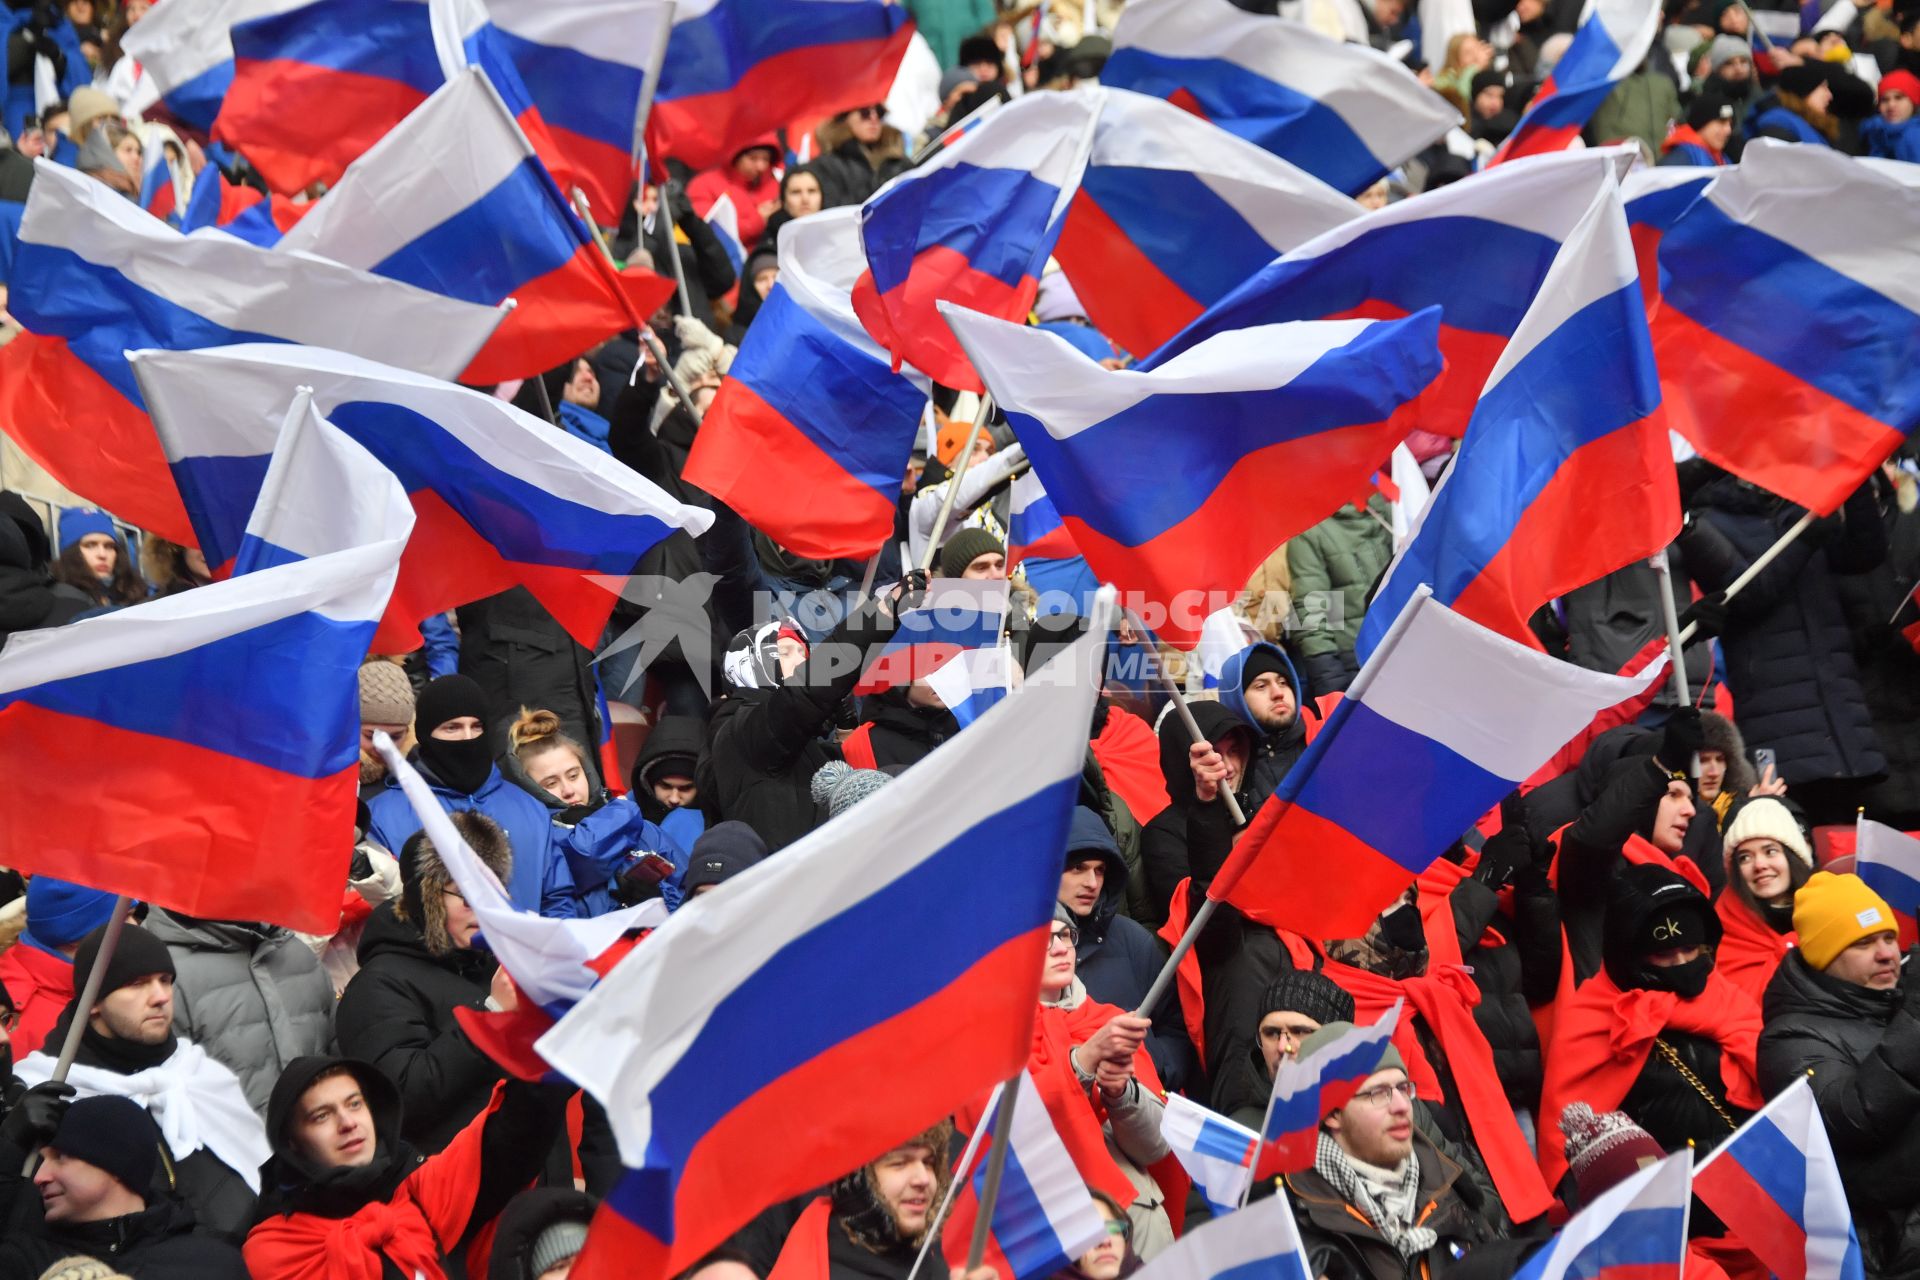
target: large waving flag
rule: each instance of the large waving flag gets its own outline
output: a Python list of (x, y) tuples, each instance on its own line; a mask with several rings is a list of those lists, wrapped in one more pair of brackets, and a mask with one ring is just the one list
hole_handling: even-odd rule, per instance
[(1376, 1072), (1399, 1023), (1403, 1002), (1397, 999), (1372, 1025), (1352, 1027), (1308, 1056), (1283, 1058), (1274, 1073), (1273, 1086), (1262, 1128), (1255, 1175), (1263, 1179), (1312, 1167), (1316, 1156), (1320, 1123), (1333, 1111), (1345, 1107), (1368, 1077)]
[(1115, 89), (1106, 92), (1089, 160), (1053, 251), (1097, 329), (1129, 351), (1146, 355), (1275, 257), (1361, 214), (1354, 202), (1315, 177), (1159, 99)]
[[(1209, 896), (1229, 902), (1256, 920), (1318, 938), (1355, 937), (1455, 840), (1603, 709), (1625, 699), (1661, 674), (1663, 662), (1631, 678), (1580, 669), (1513, 642), (1449, 610), (1420, 589), (1274, 795), (1262, 808), (1209, 888)], [(1388, 785), (1400, 799), (1392, 806), (1378, 803)]]
[(140, 22), (127, 28), (123, 42), (124, 52), (138, 60), (145, 79), (151, 80), (170, 112), (202, 132), (211, 129), (235, 76), (234, 51), (230, 36), (233, 25), (303, 7), (310, 0), (170, 0), (165, 6), (154, 5)]
[[(1046, 1105), (1027, 1071), (1019, 1074), (1006, 1159), (991, 1219), (984, 1262), (1005, 1280), (1032, 1280), (1065, 1269), (1106, 1236), (1106, 1224), (1070, 1154), (1053, 1127)], [(949, 1267), (963, 1267), (978, 1216), (992, 1145), (991, 1134), (999, 1106), (1008, 1105), (1004, 1090), (978, 1123), (989, 1136), (980, 1143), (974, 1167), (957, 1196), (942, 1235), (942, 1249)]]
[(334, 351), (278, 345), (245, 344), (200, 352), (137, 351), (132, 359), (169, 464), (209, 565), (220, 566), (235, 556), (277, 434), (279, 409), (299, 386), (311, 387), (316, 409), (398, 476), (420, 519), (376, 646), (385, 653), (415, 648), (419, 620), (489, 594), (523, 584), (582, 645), (597, 644), (617, 595), (595, 577), (625, 577), (644, 552), (677, 529), (698, 535), (711, 525), (712, 513), (679, 503), (602, 452), (491, 396)]
[(1113, 51), (1100, 74), (1101, 84), (1162, 98), (1265, 149), (1340, 190), (1355, 195), (1459, 124), (1459, 113), (1391, 57), (1366, 46), (1337, 42), (1298, 22), (1246, 11), (1224, 0), (1133, 0), (1123, 11), (1113, 34)]
[(1572, 40), (1547, 79), (1531, 99), (1516, 126), (1495, 152), (1489, 165), (1529, 155), (1565, 150), (1578, 138), (1585, 124), (1614, 87), (1635, 71), (1646, 58), (1661, 22), (1660, 0), (1588, 0)]
[(885, 101), (913, 32), (905, 7), (880, 0), (679, 0), (667, 58), (645, 128), (650, 154), (678, 159), (696, 170), (727, 164), (738, 146), (779, 127)]
[[(1151, 373), (1103, 370), (1057, 336), (943, 305), (942, 310), (1019, 437), (1074, 541), (1095, 573), (1165, 613), (1145, 621), (1167, 644), (1193, 649), (1205, 615), (1238, 595), (1254, 568), (1282, 542), (1334, 512), (1381, 466), (1407, 429), (1397, 413), (1440, 373), (1435, 309), (1399, 320), (1263, 326), (1216, 337)], [(1199, 609), (1188, 607), (1201, 594), (1223, 598)]]
[(1316, 1273), (1307, 1258), (1292, 1207), (1283, 1189), (1277, 1190), (1273, 1196), (1202, 1225), (1156, 1256), (1150, 1263), (1135, 1274), (1145, 1280), (1314, 1280)]
[(1901, 948), (1911, 947), (1920, 937), (1920, 930), (1916, 930), (1916, 915), (1920, 915), (1920, 840), (1885, 824), (1869, 820), (1862, 814), (1857, 819), (1854, 872), (1892, 907), (1898, 921)]
[(1687, 166), (1658, 166), (1631, 170), (1621, 181), (1622, 196), (1649, 321), (1655, 316), (1659, 298), (1658, 250), (1665, 234), (1721, 170), (1714, 168)]
[(1161, 1135), (1216, 1218), (1236, 1211), (1247, 1195), (1251, 1181), (1253, 1160), (1259, 1148), (1259, 1134), (1176, 1093), (1166, 1096), (1161, 1125)]
[(1322, 235), (1266, 266), (1140, 364), (1149, 371), (1206, 339), (1228, 331), (1292, 320), (1403, 316), (1432, 305), (1442, 307), (1440, 345), (1448, 368), (1422, 405), (1417, 425), (1457, 437), (1464, 432), (1480, 392), (1536, 295), (1562, 243), (1581, 220), (1609, 175), (1626, 170), (1635, 152), (1616, 147), (1532, 158), (1373, 212)]
[(1044, 952), (1112, 607), (1108, 592), (1097, 602), (1095, 627), (1043, 673), (886, 789), (710, 895), (690, 901), (623, 961), (538, 1044), (544, 1057), (606, 1105), (628, 1172), (601, 1206), (575, 1279), (676, 1275), (768, 1204), (816, 1188), (1024, 1070)]
[(1920, 424), (1920, 198), (1908, 165), (1880, 168), (1825, 149), (1757, 139), (1667, 231), (1660, 249), (1662, 301), (1653, 330), (1671, 424), (1712, 462), (1819, 514), (1831, 513)]
[[(337, 929), (357, 793), (359, 716), (356, 674), (392, 588), (414, 517), (394, 477), (351, 441), (339, 438), (335, 476), (351, 489), (304, 488), (288, 495), (328, 553), (58, 628), (17, 633), (0, 650), (0, 769), (9, 780), (9, 802), (0, 809), (0, 846), (20, 870), (48, 873), (208, 919), (262, 920), (323, 935)], [(110, 795), (77, 807), (62, 798), (79, 769), (115, 778)]]
[(901, 614), (893, 636), (871, 657), (854, 692), (862, 694), (874, 693), (923, 679), (966, 653), (996, 649), (1006, 628), (1011, 601), (1008, 580), (933, 579), (919, 605)]
[[(183, 236), (103, 186), (65, 167), (40, 160), (20, 231), (9, 310), (28, 330), (0, 351), (0, 419), (19, 446), (63, 484), (131, 523), (192, 546), (195, 529), (165, 472), (167, 464), (124, 352), (138, 347), (183, 350), (263, 339), (310, 343), (373, 356), (436, 376), (456, 377), (502, 319), (499, 310), (446, 298), (315, 258), (270, 252), (221, 234)], [(276, 424), (291, 397), (291, 385), (278, 393), (266, 420)], [(236, 532), (251, 508), (252, 492), (237, 499)], [(205, 387), (197, 389), (194, 412), (204, 411), (209, 398)], [(271, 438), (259, 451), (263, 470)]]
[(1609, 182), (1567, 239), (1486, 385), (1455, 459), (1378, 588), (1357, 639), (1363, 662), (1420, 583), (1454, 611), (1517, 642), (1536, 644), (1527, 618), (1546, 601), (1664, 549), (1680, 529), (1679, 497), (1637, 269), (1618, 189)]
[(719, 498), (785, 548), (812, 558), (866, 558), (893, 536), (900, 492), (929, 391), (924, 376), (893, 372), (887, 354), (870, 338), (855, 315), (849, 294), (866, 266), (859, 242), (857, 209), (841, 208), (794, 220), (779, 232), (780, 271), (701, 427), (685, 470), (686, 480)]
[(463, 380), (480, 385), (536, 375), (565, 363), (604, 338), (639, 324), (674, 292), (671, 279), (649, 272), (618, 276), (567, 202), (483, 70), (468, 67), (439, 89), (392, 131), (350, 165), (342, 179), (278, 244), (282, 252), (305, 252), (463, 301), (493, 305), (512, 297), (516, 303), (491, 340), (463, 373)]
[(1771, 1272), (1783, 1280), (1864, 1280), (1863, 1263), (1847, 1197), (1809, 1079), (1801, 1076), (1752, 1117), (1694, 1169), (1692, 1191)]
[(1515, 1280), (1609, 1280), (1612, 1276), (1637, 1280), (1680, 1280), (1687, 1255), (1687, 1222), (1690, 1203), (1689, 1174), (1692, 1153), (1690, 1147), (1630, 1175), (1581, 1211), (1519, 1270)]
[(1007, 320), (1025, 319), (1036, 296), (1039, 278), (1060, 229), (1061, 218), (1085, 168), (1103, 99), (1097, 90), (1041, 92), (1024, 95), (921, 166), (894, 179), (861, 208), (861, 234), (869, 269), (852, 292), (855, 311), (875, 341), (945, 386), (980, 391), (982, 383), (935, 309), (943, 301)]

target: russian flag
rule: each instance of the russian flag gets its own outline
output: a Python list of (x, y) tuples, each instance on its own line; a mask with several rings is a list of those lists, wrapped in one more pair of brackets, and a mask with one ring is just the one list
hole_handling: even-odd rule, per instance
[[(1605, 707), (1613, 706), (1660, 676), (1663, 662), (1631, 679), (1577, 668), (1494, 633), (1446, 608), (1420, 589), (1276, 792), (1261, 809), (1208, 890), (1258, 921), (1318, 938), (1356, 937), (1444, 850)], [(1398, 798), (1392, 806), (1379, 803), (1389, 791)]]
[[(1255, 567), (1280, 544), (1336, 510), (1383, 462), (1408, 429), (1397, 413), (1440, 373), (1436, 309), (1398, 320), (1262, 326), (1213, 338), (1151, 373), (1103, 370), (1057, 336), (943, 305), (944, 314), (1013, 427), (1077, 546), (1095, 573), (1158, 607), (1167, 616), (1142, 619), (1162, 640), (1184, 650), (1196, 646), (1204, 616), (1237, 596)], [(1197, 610), (1187, 606), (1203, 595), (1225, 597)]]
[(1689, 1171), (1692, 1155), (1690, 1147), (1633, 1173), (1584, 1208), (1516, 1274), (1515, 1280), (1680, 1280), (1687, 1255), (1687, 1223), (1690, 1204)]
[(1112, 89), (1106, 91), (1089, 160), (1053, 251), (1096, 329), (1132, 353), (1150, 353), (1276, 256), (1361, 215), (1354, 202), (1315, 177), (1241, 139), (1156, 98)]
[(1649, 322), (1656, 314), (1660, 296), (1658, 250), (1666, 231), (1679, 219), (1717, 175), (1718, 169), (1688, 166), (1661, 166), (1634, 168), (1621, 180), (1622, 196)]
[(1290, 320), (1400, 317), (1433, 305), (1442, 308), (1440, 344), (1448, 368), (1422, 404), (1419, 420), (1411, 424), (1459, 438), (1495, 365), (1530, 306), (1563, 242), (1586, 213), (1608, 175), (1625, 170), (1636, 153), (1626, 148), (1584, 150), (1514, 163), (1357, 218), (1297, 248), (1255, 274), (1137, 366), (1150, 371), (1204, 340), (1225, 332)]
[[(224, 235), (183, 236), (84, 174), (41, 160), (21, 224), (9, 311), (28, 330), (0, 351), (0, 417), (22, 449), (63, 484), (128, 522), (191, 546), (195, 528), (166, 474), (167, 464), (124, 352), (140, 348), (183, 350), (247, 341), (305, 342), (373, 355), (436, 375), (455, 377), (502, 319), (498, 310), (452, 300), (311, 257), (273, 253)], [(265, 420), (276, 425), (291, 395), (291, 384), (280, 391)], [(232, 527), (237, 534), (251, 505), (252, 491), (239, 498)], [(209, 396), (203, 386), (193, 396), (193, 413), (205, 412)], [(263, 471), (270, 437), (257, 466)]]
[(1201, 666), (1203, 688), (1217, 689), (1227, 660), (1261, 640), (1259, 633), (1229, 606), (1208, 615), (1202, 626), (1200, 639), (1194, 654)]
[(278, 345), (245, 344), (201, 352), (137, 352), (131, 357), (175, 481), (209, 564), (220, 567), (239, 552), (246, 511), (259, 493), (281, 415), (296, 386), (310, 386), (317, 411), (401, 478), (419, 520), (375, 648), (399, 653), (418, 645), (417, 621), (475, 599), (522, 584), (583, 645), (597, 644), (617, 594), (595, 578), (624, 579), (645, 552), (677, 529), (698, 535), (711, 525), (712, 513), (679, 503), (607, 455), (492, 396), (334, 351)]
[[(709, 208), (704, 219), (714, 234), (735, 272), (737, 279), (744, 270), (746, 251), (741, 242), (738, 227), (738, 213), (730, 193), (722, 193)], [(751, 285), (750, 281), (740, 280), (739, 283)]]
[(853, 307), (869, 333), (882, 346), (945, 386), (980, 391), (983, 384), (934, 308), (943, 301), (1007, 320), (1024, 320), (1032, 307), (1042, 269), (1059, 233), (1062, 215), (1081, 179), (1103, 98), (1094, 90), (1071, 93), (1037, 92), (1022, 96), (923, 165), (892, 180), (860, 209), (861, 232), (868, 268), (853, 290)]
[(1693, 1170), (1692, 1191), (1778, 1280), (1863, 1280), (1864, 1268), (1848, 1201), (1809, 1079), (1800, 1076)]
[(124, 52), (138, 60), (145, 80), (150, 80), (171, 114), (202, 133), (212, 129), (235, 75), (231, 27), (240, 23), (301, 8), (311, 0), (168, 0), (166, 6), (155, 5), (140, 22), (127, 28), (123, 40)]
[(1662, 304), (1652, 329), (1672, 425), (1708, 460), (1818, 514), (1831, 513), (1920, 423), (1920, 200), (1904, 165), (1883, 169), (1830, 150), (1760, 139), (1669, 228), (1660, 248)]
[[(983, 1262), (1006, 1280), (1029, 1280), (1063, 1270), (1106, 1237), (1106, 1224), (1071, 1156), (1054, 1129), (1045, 1103), (1027, 1071), (1019, 1074), (1010, 1125), (1009, 1145), (993, 1211)], [(969, 1178), (957, 1194), (941, 1240), (943, 1254), (950, 1267), (961, 1267), (966, 1260), (986, 1178), (994, 1123), (1000, 1106), (1009, 1105), (1002, 1088), (978, 1124), (985, 1135)]]
[(874, 653), (853, 692), (869, 695), (925, 678), (968, 651), (997, 648), (1005, 630), (1010, 606), (1010, 584), (1006, 579), (988, 580), (938, 578), (931, 580), (921, 604), (901, 614), (893, 636)]
[(1055, 506), (1035, 473), (1029, 468), (1018, 474), (1011, 487), (1006, 559), (1009, 570), (1029, 557), (1045, 559), (1071, 559), (1079, 554)]
[(1216, 1218), (1190, 1232), (1154, 1258), (1149, 1272), (1151, 1280), (1314, 1280), (1317, 1274), (1306, 1256), (1291, 1203), (1281, 1188), (1271, 1198)]
[[(293, 495), (336, 551), (53, 629), (15, 633), (0, 650), (0, 769), (9, 780), (9, 801), (0, 808), (0, 845), (20, 870), (51, 874), (207, 919), (261, 920), (322, 935), (337, 928), (357, 791), (359, 712), (354, 677), (386, 604), (414, 518), (397, 483), (369, 457), (346, 442), (345, 467), (356, 501), (312, 487)], [(69, 781), (84, 770), (111, 776), (128, 800), (75, 806), (67, 801)], [(165, 805), (131, 798), (165, 796)]]
[(1857, 817), (1854, 872), (1892, 908), (1897, 918), (1902, 948), (1911, 947), (1920, 936), (1916, 926), (1916, 915), (1920, 915), (1920, 839), (1861, 816)]
[(309, 212), (318, 207), (312, 202), (298, 202), (281, 195), (268, 196), (252, 186), (232, 183), (211, 163), (198, 175), (179, 224), (183, 233), (189, 234), (210, 226), (263, 248), (271, 248)]
[[(153, 140), (143, 148), (143, 180), (138, 199), (139, 206), (152, 215), (178, 228), (187, 202), (188, 189), (192, 183), (192, 174), (178, 171), (167, 161), (167, 149), (161, 132), (155, 129)], [(217, 173), (217, 168), (209, 164), (208, 171)]]
[(342, 179), (278, 244), (281, 253), (308, 253), (466, 302), (494, 305), (512, 297), (516, 303), (491, 339), (461, 375), (461, 381), (480, 385), (533, 376), (563, 364), (603, 339), (639, 324), (673, 293), (673, 281), (654, 273), (618, 276), (551, 178), (484, 71), (469, 67), (433, 93), (421, 107), (350, 165)]
[(1661, 7), (1658, 0), (1587, 0), (1573, 38), (1544, 84), (1531, 99), (1519, 121), (1488, 162), (1489, 167), (1524, 156), (1565, 150), (1576, 140), (1590, 117), (1618, 83), (1633, 73), (1645, 59), (1660, 25)]
[(1489, 378), (1455, 459), (1375, 592), (1356, 645), (1363, 662), (1419, 584), (1456, 612), (1514, 641), (1538, 644), (1526, 620), (1544, 602), (1666, 548), (1680, 528), (1679, 497), (1638, 274), (1619, 191), (1609, 182), (1558, 253), (1530, 308)]
[(384, 733), (375, 733), (375, 745), (410, 802), (424, 832), (480, 923), (476, 944), (493, 954), (512, 977), (522, 1000), (513, 1013), (488, 1013), (463, 1007), (454, 1011), (464, 1030), (500, 1064), (521, 1079), (545, 1079), (552, 1073), (532, 1045), (601, 980), (602, 958), (630, 932), (659, 927), (669, 914), (660, 898), (586, 919), (553, 919), (516, 908), (502, 885), (464, 840), (418, 770), (401, 755)]
[(900, 491), (930, 390), (923, 375), (893, 372), (888, 355), (867, 335), (855, 315), (849, 292), (864, 269), (855, 208), (836, 208), (790, 222), (779, 231), (780, 270), (700, 428), (684, 472), (686, 480), (721, 500), (781, 545), (802, 556), (820, 559), (867, 557), (893, 537)]
[(710, 895), (689, 901), (606, 976), (538, 1045), (545, 1058), (606, 1105), (628, 1172), (601, 1206), (574, 1280), (661, 1278), (681, 1272), (767, 1205), (810, 1191), (1026, 1069), (1036, 994), (1058, 886), (1060, 858), (1078, 788), (1112, 606), (1109, 592), (1097, 603), (1096, 624), (1071, 652), (888, 788)]
[(1160, 1134), (1217, 1218), (1236, 1211), (1246, 1198), (1252, 1176), (1252, 1163), (1259, 1146), (1259, 1134), (1177, 1094), (1169, 1094), (1165, 1100)]
[(1014, 664), (1010, 648), (1003, 643), (987, 648), (966, 650), (923, 677), (927, 685), (940, 699), (962, 728), (971, 724), (1005, 697), (1012, 685)]
[(676, 158), (696, 171), (727, 164), (738, 146), (796, 120), (822, 118), (850, 108), (881, 103), (887, 96), (914, 30), (903, 6), (878, 0), (680, 0), (670, 45), (645, 127), (649, 152), (659, 159)]
[(1404, 1001), (1396, 999), (1380, 1018), (1368, 1026), (1351, 1028), (1307, 1057), (1283, 1058), (1277, 1067), (1262, 1130), (1255, 1176), (1264, 1179), (1313, 1167), (1321, 1122), (1333, 1111), (1344, 1107), (1370, 1075), (1376, 1072), (1398, 1024)]
[(1100, 73), (1101, 84), (1164, 99), (1253, 143), (1343, 192), (1357, 194), (1460, 124), (1458, 113), (1396, 60), (1367, 46), (1335, 41), (1299, 22), (1244, 11), (1226, 0), (1133, 0), (1122, 12), (1113, 34), (1113, 52)]

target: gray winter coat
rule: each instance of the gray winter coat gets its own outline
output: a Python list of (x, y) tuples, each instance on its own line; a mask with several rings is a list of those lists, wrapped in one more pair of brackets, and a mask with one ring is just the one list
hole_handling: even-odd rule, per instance
[(291, 931), (277, 926), (200, 920), (172, 915), (156, 907), (145, 922), (147, 930), (166, 944), (176, 967), (173, 1022), (175, 1033), (197, 1044), (238, 1076), (249, 1104), (264, 1117), (272, 1087), (285, 1066), (300, 1056), (332, 1053), (334, 996), (331, 980), (312, 950)]

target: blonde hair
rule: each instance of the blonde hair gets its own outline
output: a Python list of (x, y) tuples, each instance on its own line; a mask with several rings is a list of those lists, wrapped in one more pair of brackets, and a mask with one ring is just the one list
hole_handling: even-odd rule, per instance
[(562, 732), (562, 723), (557, 714), (547, 709), (529, 709), (523, 706), (508, 730), (508, 742), (516, 759), (524, 769), (533, 757), (549, 749), (557, 747), (572, 750), (584, 768), (589, 767), (590, 759), (584, 747), (570, 736)]

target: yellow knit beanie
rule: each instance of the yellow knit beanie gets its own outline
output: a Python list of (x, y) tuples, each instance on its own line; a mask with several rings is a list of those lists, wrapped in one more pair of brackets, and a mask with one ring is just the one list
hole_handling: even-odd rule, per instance
[(1825, 970), (1841, 952), (1866, 937), (1898, 927), (1890, 906), (1856, 875), (1815, 872), (1794, 896), (1793, 921), (1800, 949), (1807, 963), (1817, 970)]

